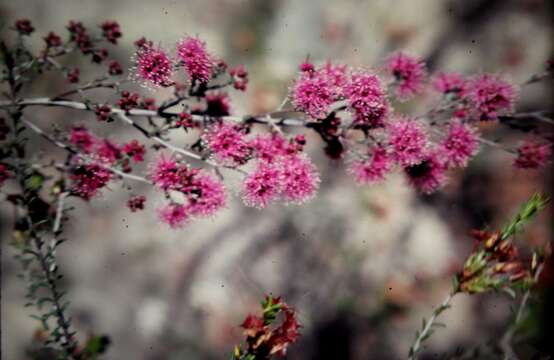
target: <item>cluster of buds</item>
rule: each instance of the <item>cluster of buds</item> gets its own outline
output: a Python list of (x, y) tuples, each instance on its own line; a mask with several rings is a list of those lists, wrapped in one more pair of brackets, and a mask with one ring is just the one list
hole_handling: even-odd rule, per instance
[(533, 282), (530, 270), (524, 263), (510, 239), (522, 226), (525, 222), (532, 218), (538, 211), (544, 208), (549, 200), (538, 194), (534, 194), (521, 208), (513, 220), (500, 231), (492, 233), (480, 230), (473, 231), (473, 236), (477, 242), (475, 248), (465, 262), (462, 271), (455, 276), (456, 290), (468, 293), (479, 293), (491, 290), (504, 290), (512, 295), (514, 290), (528, 288)]
[(490, 290), (499, 290), (511, 288), (524, 288), (531, 284), (532, 280), (530, 270), (525, 266), (518, 253), (517, 249), (511, 241), (507, 239), (501, 239), (501, 232), (490, 233), (486, 231), (476, 230), (472, 232), (474, 237), (478, 242), (477, 247), (468, 258), (465, 263), (463, 269), (457, 276), (460, 291), (472, 294), (484, 292)]
[[(262, 309), (262, 317), (251, 314), (247, 316), (241, 326), (244, 330), (246, 337), (246, 346), (237, 345), (234, 350), (232, 360), (258, 360), (269, 359), (273, 356), (285, 356), (289, 345), (297, 341), (300, 335), (299, 330), (301, 326), (296, 318), (296, 312), (279, 297), (266, 296), (261, 303)], [(281, 321), (279, 325), (275, 324), (279, 316)]]

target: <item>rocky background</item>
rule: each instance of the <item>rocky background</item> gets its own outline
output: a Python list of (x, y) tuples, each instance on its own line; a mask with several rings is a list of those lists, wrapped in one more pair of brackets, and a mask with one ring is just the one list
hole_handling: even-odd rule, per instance
[[(318, 197), (302, 207), (276, 205), (262, 211), (244, 207), (238, 197), (232, 196), (228, 208), (213, 219), (195, 222), (181, 230), (169, 230), (155, 219), (156, 195), (151, 195), (145, 212), (132, 214), (125, 205), (128, 194), (116, 186), (89, 203), (71, 199), (76, 208), (66, 234), (68, 240), (58, 253), (72, 305), (70, 310), (79, 333), (108, 333), (113, 343), (105, 359), (226, 359), (241, 336), (239, 325), (247, 313), (257, 310), (257, 300), (265, 293), (279, 294), (298, 310), (304, 336), (291, 350), (287, 359), (404, 359), (421, 321), (448, 292), (451, 277), (471, 249), (472, 241), (468, 235), (471, 228), (500, 226), (534, 190), (551, 191), (552, 171), (524, 172), (512, 168), (509, 155), (485, 147), (465, 171), (453, 175), (448, 186), (433, 196), (421, 196), (413, 192), (398, 175), (385, 184), (368, 188), (356, 186), (343, 167), (324, 156), (318, 136), (308, 133), (309, 152), (323, 175)], [(235, 65), (243, 62), (250, 73), (250, 90), (235, 97), (233, 110), (235, 114), (255, 113), (275, 109), (283, 99), (299, 64), (308, 55), (317, 62), (329, 59), (357, 66), (378, 66), (388, 51), (405, 49), (426, 58), (430, 69), (456, 70), (468, 74), (482, 71), (505, 72), (518, 84), (541, 70), (552, 53), (552, 4), (547, 0), (447, 0), (332, 0), (328, 1), (282, 0), (144, 1), (0, 0), (0, 21), (9, 24), (23, 16), (34, 21), (36, 45), (50, 29), (62, 34), (71, 18), (91, 27), (106, 19), (118, 20), (124, 34), (114, 56), (128, 67), (133, 41), (143, 36), (168, 46), (184, 34), (199, 35), (215, 54)], [(448, 325), (432, 337), (425, 352), (430, 359), (498, 341), (511, 319), (510, 301), (503, 293), (478, 296), (458, 296), (440, 321)], [(12, 216), (8, 204), (0, 204), (2, 245), (2, 359), (23, 359), (37, 325), (23, 306), (24, 284), (15, 276), (19, 269), (8, 243)], [(529, 86), (520, 95), (518, 110), (552, 109), (552, 83)], [(53, 121), (63, 124), (86, 123), (97, 127), (93, 114), (45, 109), (33, 116), (44, 125)], [(530, 245), (547, 241), (553, 236), (549, 224), (553, 211), (549, 210), (517, 240)], [(56, 93), (66, 85), (60, 75), (48, 75), (34, 85), (31, 97)], [(131, 139), (136, 134), (115, 124), (94, 128), (98, 134)], [(483, 135), (516, 144), (512, 131), (484, 126)], [(47, 144), (39, 143), (36, 150), (48, 156), (60, 155)], [(422, 105), (411, 101), (397, 110), (418, 113)], [(82, 74), (92, 75), (96, 68), (83, 63)], [(239, 189), (232, 174), (227, 174), (231, 189)], [(163, 100), (162, 91), (151, 95)]]

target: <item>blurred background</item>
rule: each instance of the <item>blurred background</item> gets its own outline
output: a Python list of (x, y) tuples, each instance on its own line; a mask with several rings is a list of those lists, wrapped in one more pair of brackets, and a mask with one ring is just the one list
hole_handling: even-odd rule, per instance
[[(129, 193), (115, 185), (89, 204), (72, 198), (71, 205), (76, 207), (66, 232), (69, 241), (61, 246), (58, 254), (77, 333), (108, 333), (113, 343), (105, 359), (226, 359), (242, 337), (239, 325), (248, 313), (259, 311), (258, 300), (266, 293), (280, 295), (299, 312), (303, 336), (291, 349), (287, 359), (403, 359), (424, 316), (428, 316), (449, 290), (451, 276), (459, 269), (472, 246), (469, 229), (501, 226), (534, 191), (552, 192), (552, 170), (522, 171), (511, 167), (512, 158), (501, 151), (485, 147), (466, 170), (453, 174), (446, 188), (431, 196), (417, 195), (399, 174), (380, 186), (358, 187), (345, 172), (342, 164), (326, 158), (316, 133), (307, 133), (310, 154), (323, 175), (318, 197), (302, 207), (275, 205), (262, 211), (244, 207), (237, 196), (231, 196), (228, 208), (210, 220), (197, 221), (180, 230), (169, 230), (157, 221), (155, 210), (160, 200), (147, 187), (134, 189), (149, 198), (146, 211), (132, 214), (125, 205)], [(543, 70), (552, 53), (552, 2), (547, 0), (375, 0), (371, 1), (243, 0), (148, 1), (0, 0), (0, 19), (10, 25), (18, 18), (29, 18), (37, 30), (31, 43), (38, 47), (50, 29), (62, 35), (69, 20), (76, 20), (91, 28), (108, 19), (119, 21), (123, 34), (119, 47), (110, 48), (111, 56), (129, 68), (134, 40), (144, 36), (169, 48), (184, 34), (201, 36), (213, 53), (232, 65), (245, 64), (251, 76), (248, 92), (233, 95), (233, 112), (238, 115), (275, 109), (285, 97), (299, 64), (309, 55), (316, 64), (329, 59), (346, 64), (379, 68), (385, 55), (393, 50), (407, 50), (428, 60), (429, 70), (455, 70), (467, 74), (485, 71), (509, 74), (516, 84)], [(494, 345), (513, 318), (508, 297), (500, 293), (475, 296), (458, 295), (440, 321), (448, 325), (431, 337), (423, 358), (452, 358), (457, 351)], [(15, 276), (20, 269), (8, 244), (12, 216), (9, 205), (0, 203), (2, 246), (2, 354), (4, 359), (24, 359), (38, 324), (23, 305), (25, 284)], [(39, 123), (86, 124), (98, 134), (122, 141), (137, 134), (114, 123), (98, 127), (93, 114), (55, 109), (42, 109), (32, 115)], [(552, 82), (529, 85), (521, 93), (517, 111), (553, 109)], [(519, 244), (536, 245), (551, 240), (552, 206), (516, 240)], [(59, 74), (45, 75), (35, 83), (28, 96), (46, 96), (59, 92), (67, 85)], [(506, 145), (516, 145), (526, 134), (498, 126), (482, 125), (483, 136), (502, 139)], [(395, 108), (400, 112), (419, 113), (428, 96)], [(82, 82), (92, 79), (100, 69), (86, 62), (81, 65)], [(40, 141), (35, 150), (51, 157), (63, 155)], [(238, 192), (237, 179), (227, 173), (229, 188)], [(149, 95), (161, 100), (167, 95), (162, 91)]]

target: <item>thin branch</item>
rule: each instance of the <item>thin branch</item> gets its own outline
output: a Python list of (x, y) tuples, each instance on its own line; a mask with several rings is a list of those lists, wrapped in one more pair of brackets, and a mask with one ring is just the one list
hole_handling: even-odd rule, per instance
[(52, 136), (30, 121), (22, 117), (21, 121), (29, 128), (56, 146), (67, 151), (83, 160), (88, 163), (94, 163), (124, 178), (125, 178), (145, 183), (152, 184), (152, 182), (145, 178), (140, 176), (127, 173), (97, 161), (85, 155), (78, 152), (66, 144), (56, 139)]
[(410, 360), (414, 360), (417, 359), (417, 354), (420, 350), (422, 344), (432, 333), (432, 328), (438, 316), (445, 310), (450, 307), (450, 302), (454, 296), (458, 291), (452, 290), (439, 306), (434, 310), (432, 315), (426, 323), (422, 330), (418, 335), (414, 343), (410, 348), (409, 357)]

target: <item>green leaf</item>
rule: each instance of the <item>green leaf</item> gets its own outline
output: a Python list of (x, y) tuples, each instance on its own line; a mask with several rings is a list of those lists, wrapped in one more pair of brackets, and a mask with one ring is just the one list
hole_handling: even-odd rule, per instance
[(509, 224), (504, 227), (502, 231), (501, 238), (503, 240), (511, 236), (521, 228), (525, 222), (529, 221), (536, 213), (544, 208), (549, 201), (549, 199), (543, 195), (535, 192), (527, 202), (522, 205), (519, 211)]

